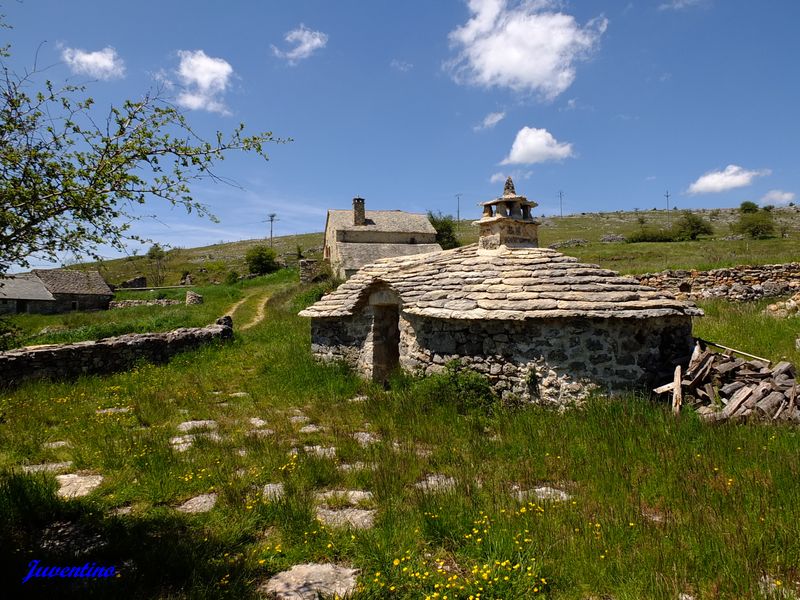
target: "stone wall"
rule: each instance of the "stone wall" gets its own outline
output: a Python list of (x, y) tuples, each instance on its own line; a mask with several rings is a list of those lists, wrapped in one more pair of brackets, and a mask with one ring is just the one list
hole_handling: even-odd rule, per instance
[[(677, 316), (654, 319), (538, 319), (523, 321), (479, 321), (432, 319), (407, 315), (401, 311), (399, 319), (399, 362), (404, 370), (429, 374), (441, 371), (447, 362), (455, 360), (487, 376), (497, 392), (507, 401), (513, 398), (549, 405), (563, 406), (579, 402), (593, 389), (611, 393), (627, 389), (652, 387), (671, 376), (676, 364), (688, 362), (693, 345), (690, 317)], [(372, 377), (375, 333), (372, 324), (372, 309), (368, 308), (354, 317), (339, 319), (312, 319), (312, 352), (322, 360), (342, 360), (353, 366), (364, 376)]]
[(695, 300), (719, 297), (739, 301), (757, 300), (763, 297), (775, 297), (790, 294), (800, 289), (800, 262), (793, 263), (749, 266), (745, 265), (704, 271), (668, 270), (658, 273), (649, 273), (635, 276), (641, 283)]
[(141, 360), (159, 363), (165, 362), (172, 356), (180, 352), (193, 349), (212, 342), (229, 340), (233, 337), (232, 320), (228, 315), (217, 320), (214, 324), (200, 328), (181, 328), (170, 332), (160, 333), (130, 334), (94, 341), (16, 349), (0, 353), (0, 386), (14, 386), (31, 379), (70, 379), (81, 375), (109, 373), (128, 369)]
[(109, 307), (111, 309), (117, 309), (144, 306), (167, 306), (184, 304), (182, 301), (173, 299), (151, 299), (147, 300), (141, 299), (129, 299), (127, 300), (111, 301)]

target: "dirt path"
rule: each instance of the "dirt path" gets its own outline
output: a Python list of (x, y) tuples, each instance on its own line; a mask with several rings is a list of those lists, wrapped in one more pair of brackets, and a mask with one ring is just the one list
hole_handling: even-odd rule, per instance
[(240, 328), (240, 330), (246, 330), (258, 324), (265, 318), (266, 314), (266, 303), (269, 297), (268, 293), (260, 297), (258, 301), (257, 311), (253, 318), (247, 323)]

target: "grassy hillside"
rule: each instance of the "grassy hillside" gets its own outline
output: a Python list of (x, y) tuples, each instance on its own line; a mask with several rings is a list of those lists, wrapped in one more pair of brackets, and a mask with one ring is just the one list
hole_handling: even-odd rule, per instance
[[(744, 264), (759, 264), (797, 260), (800, 255), (800, 211), (794, 208), (774, 210), (776, 225), (784, 228), (787, 236), (763, 240), (721, 240), (731, 234), (730, 225), (736, 220), (738, 213), (732, 209), (693, 211), (710, 220), (715, 230), (714, 236), (692, 242), (628, 244), (600, 242), (602, 236), (608, 234), (628, 235), (644, 226), (650, 228), (666, 228), (680, 216), (679, 212), (654, 211), (591, 213), (544, 218), (539, 233), (541, 246), (572, 239), (585, 239), (589, 244), (561, 250), (582, 260), (627, 273), (640, 273), (670, 268), (703, 269)], [(268, 244), (268, 240), (255, 239), (193, 248), (177, 248), (167, 252), (165, 285), (177, 285), (185, 272), (191, 273), (194, 283), (224, 282), (231, 270), (241, 275), (248, 272), (243, 258), (248, 249), (259, 244)], [(274, 247), (283, 260), (290, 266), (296, 265), (298, 247), (308, 258), (320, 258), (324, 235), (320, 232), (274, 238)], [(81, 266), (88, 268), (99, 268), (108, 282), (115, 284), (135, 276), (150, 274), (151, 269), (144, 247), (140, 255)], [(458, 237), (465, 245), (477, 241), (477, 228), (465, 220), (458, 225)]]

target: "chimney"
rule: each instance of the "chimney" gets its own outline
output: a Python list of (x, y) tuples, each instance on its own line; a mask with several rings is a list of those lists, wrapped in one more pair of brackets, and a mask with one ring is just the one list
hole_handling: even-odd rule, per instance
[(365, 208), (365, 199), (358, 197), (353, 197), (353, 211), (354, 225), (358, 226), (361, 225), (366, 225)]
[(479, 249), (495, 249), (501, 246), (514, 247), (538, 247), (538, 223), (533, 217), (531, 212), (537, 203), (517, 194), (511, 177), (506, 180), (502, 197), (482, 203), (483, 211), (482, 218), (475, 222), (479, 227)]

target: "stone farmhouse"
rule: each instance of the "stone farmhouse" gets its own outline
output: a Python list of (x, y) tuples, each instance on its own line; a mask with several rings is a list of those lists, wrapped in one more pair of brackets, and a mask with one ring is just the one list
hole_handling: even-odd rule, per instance
[(0, 280), (0, 314), (33, 313), (45, 314), (60, 313), (79, 310), (107, 310), (114, 293), (97, 271), (53, 270), (34, 270), (29, 273), (11, 275)]
[(366, 211), (364, 198), (353, 198), (353, 210), (328, 210), (325, 231), (323, 258), (329, 261), (335, 274), (341, 278), (348, 278), (365, 265), (386, 257), (405, 256), (439, 251), (443, 250), (436, 242), (436, 232), (426, 215), (394, 210)]
[(453, 359), (486, 375), (502, 397), (563, 406), (580, 400), (593, 388), (608, 392), (648, 386), (671, 376), (675, 365), (689, 360), (692, 349), (692, 317), (703, 313), (694, 305), (595, 265), (581, 263), (554, 250), (537, 247), (537, 223), (530, 214), (536, 203), (516, 194), (510, 177), (501, 197), (483, 204), (483, 217), (476, 222), (481, 234), (477, 244), (421, 256), (404, 256), (380, 260), (365, 267), (330, 294), (299, 314), (311, 318), (312, 352), (321, 360), (347, 362), (365, 376), (382, 382), (395, 367), (426, 374), (442, 370)]

